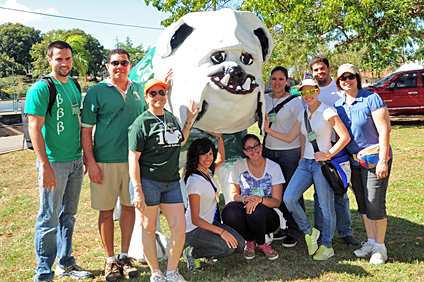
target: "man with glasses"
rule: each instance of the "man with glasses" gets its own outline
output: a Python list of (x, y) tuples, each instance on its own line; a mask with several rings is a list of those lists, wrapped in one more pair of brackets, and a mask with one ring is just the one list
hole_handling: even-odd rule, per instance
[[(336, 85), (335, 80), (331, 78), (330, 73), (331, 67), (329, 66), (329, 62), (327, 58), (323, 56), (315, 56), (309, 63), (313, 77), (318, 84), (320, 91), (318, 98), (319, 101), (330, 106), (334, 106), (335, 102), (342, 96)], [(351, 219), (349, 203), (349, 199), (347, 193), (343, 195), (335, 195), (334, 199), (335, 203), (336, 219), (336, 228), (340, 237), (344, 242), (355, 246), (359, 245), (359, 242), (353, 238), (353, 230), (351, 227)], [(322, 232), (323, 218), (322, 213), (320, 209), (316, 193), (314, 193), (314, 227)], [(333, 131), (332, 141), (333, 143), (337, 140)]]
[[(83, 103), (82, 122), (82, 147), (90, 179), (91, 199), (91, 205), (93, 209), (99, 210), (99, 230), (106, 254), (105, 281), (118, 281), (123, 273), (128, 279), (138, 275), (138, 270), (133, 266), (132, 259), (127, 256), (135, 219), (135, 210), (130, 199), (128, 161), (128, 128), (139, 115), (146, 109), (142, 87), (139, 83), (131, 81), (128, 77), (131, 67), (129, 53), (122, 49), (115, 49), (110, 52), (106, 66), (110, 77), (89, 89)], [(119, 196), (121, 207), (120, 227), (121, 231), (121, 253), (117, 259), (114, 254), (114, 229), (113, 212)], [(94, 145), (92, 136), (94, 126), (96, 126), (94, 137)]]

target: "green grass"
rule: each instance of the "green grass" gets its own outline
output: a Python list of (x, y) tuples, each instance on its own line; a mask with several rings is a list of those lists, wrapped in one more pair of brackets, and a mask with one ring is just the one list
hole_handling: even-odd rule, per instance
[[(313, 261), (307, 254), (306, 246), (303, 239), (296, 247), (288, 249), (282, 247), (280, 242), (275, 242), (271, 245), (281, 256), (275, 261), (267, 261), (261, 253), (252, 261), (246, 261), (240, 253), (221, 260), (214, 266), (206, 266), (206, 271), (194, 274), (188, 271), (182, 258), (179, 267), (181, 273), (190, 281), (415, 281), (424, 281), (424, 217), (423, 213), (424, 193), (424, 174), (423, 170), (424, 158), (424, 123), (413, 124), (402, 124), (393, 126), (391, 141), (394, 152), (394, 160), (387, 198), (388, 225), (386, 241), (389, 259), (385, 265), (379, 266), (370, 265), (367, 260), (356, 258), (353, 254), (354, 247), (343, 244), (335, 234), (334, 243), (335, 257), (323, 262)], [(0, 258), (0, 281), (31, 281), (36, 265), (33, 243), (34, 227), (38, 210), (38, 191), (34, 152), (27, 150), (0, 155)], [(81, 281), (104, 281), (102, 274), (105, 258), (97, 227), (98, 213), (90, 208), (90, 194), (87, 176), (82, 191), (74, 236), (74, 253), (78, 263), (93, 272), (97, 276)], [(359, 240), (366, 240), (366, 235), (353, 195), (349, 190), (354, 236)], [(141, 276), (131, 281), (149, 281), (150, 273), (147, 267), (137, 263)], [(312, 188), (305, 193), (307, 215), (312, 220)], [(69, 278), (58, 278), (54, 281), (75, 281)], [(162, 227), (169, 236), (165, 221), (162, 219)], [(119, 234), (116, 230), (115, 240), (119, 242)], [(116, 251), (119, 252), (119, 244), (115, 243)], [(165, 269), (165, 264), (161, 262), (161, 268)]]

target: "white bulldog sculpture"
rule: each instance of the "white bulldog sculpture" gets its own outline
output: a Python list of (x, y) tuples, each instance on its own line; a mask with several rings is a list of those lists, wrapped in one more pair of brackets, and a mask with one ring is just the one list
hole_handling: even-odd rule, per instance
[[(172, 82), (168, 90), (168, 101), (166, 108), (172, 112), (183, 125), (186, 120), (186, 105), (189, 100), (194, 100), (195, 106), (200, 108), (199, 113), (193, 122), (192, 126), (201, 130), (219, 133), (225, 133), (224, 138), (230, 134), (236, 135), (258, 121), (261, 129), (265, 112), (264, 91), (264, 86), (262, 66), (270, 57), (273, 47), (272, 37), (264, 23), (253, 13), (225, 9), (217, 11), (192, 13), (186, 15), (164, 30), (158, 39), (156, 47), (131, 71), (130, 78), (144, 84), (149, 79), (154, 77), (165, 81), (171, 74)], [(145, 258), (140, 257), (141, 243), (141, 224), (138, 218), (134, 228), (133, 238), (137, 238), (131, 242), (130, 255), (141, 261)], [(227, 163), (218, 172), (225, 201), (229, 201), (228, 193), (229, 187), (227, 182), (232, 163)], [(185, 151), (179, 161), (182, 166), (185, 162)], [(226, 153), (226, 159), (233, 157)], [(240, 146), (238, 141), (236, 146)]]

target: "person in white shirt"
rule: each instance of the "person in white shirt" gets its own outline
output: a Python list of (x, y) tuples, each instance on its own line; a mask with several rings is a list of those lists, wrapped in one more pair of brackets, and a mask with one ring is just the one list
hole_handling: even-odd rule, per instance
[[(290, 142), (296, 138), (300, 132), (306, 137), (305, 150), (303, 157), (290, 182), (284, 195), (283, 199), (288, 209), (305, 235), (309, 255), (314, 255), (313, 260), (325, 260), (335, 255), (332, 246), (332, 239), (336, 223), (334, 203), (334, 193), (328, 184), (322, 172), (319, 162), (327, 160), (344, 148), (350, 140), (349, 133), (337, 114), (337, 112), (334, 108), (322, 103), (318, 99), (318, 95), (320, 91), (316, 82), (312, 79), (307, 79), (301, 82), (299, 89), (300, 93), (308, 107), (305, 111), (299, 114), (297, 122), (291, 131), (287, 134), (277, 132), (269, 128), (269, 121), (267, 117), (265, 120), (265, 131), (274, 137), (282, 140), (286, 142)], [(313, 183), (318, 196), (319, 204), (323, 214), (322, 243), (318, 250), (318, 239), (321, 232), (317, 228), (312, 228), (304, 211), (301, 207), (298, 201), (303, 194)], [(333, 128), (340, 138), (333, 146), (331, 142), (331, 139)], [(305, 118), (309, 119), (311, 125), (312, 131), (308, 133), (305, 126)], [(314, 153), (314, 151), (311, 141), (316, 140), (320, 151)]]
[[(331, 78), (330, 73), (331, 68), (328, 59), (323, 56), (315, 56), (309, 63), (313, 77), (316, 81), (320, 90), (320, 94), (318, 98), (319, 101), (330, 106), (334, 106), (335, 102), (339, 100), (342, 96), (341, 92), (337, 87), (334, 79)], [(353, 238), (353, 230), (351, 227), (351, 218), (348, 194), (346, 193), (343, 195), (335, 195), (334, 199), (335, 203), (336, 217), (336, 228), (340, 237), (345, 243), (357, 246), (359, 242)], [(319, 208), (319, 204), (316, 193), (314, 193), (314, 227), (319, 230), (322, 230), (322, 221), (323, 223), (322, 213)], [(336, 135), (333, 130), (332, 139), (333, 144), (336, 140)]]

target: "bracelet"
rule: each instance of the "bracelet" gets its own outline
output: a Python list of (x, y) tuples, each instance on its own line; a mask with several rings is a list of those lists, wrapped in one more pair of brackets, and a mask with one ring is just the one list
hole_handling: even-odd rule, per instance
[(224, 228), (220, 234), (220, 237), (225, 231), (225, 230)]
[(244, 204), (246, 204), (244, 200), (245, 196), (242, 196), (241, 202)]
[(185, 124), (190, 125), (191, 125), (191, 122), (187, 122), (186, 120)]
[(142, 184), (138, 184), (134, 186), (133, 189), (136, 189), (139, 185), (141, 188)]

